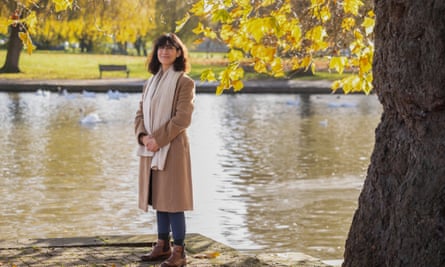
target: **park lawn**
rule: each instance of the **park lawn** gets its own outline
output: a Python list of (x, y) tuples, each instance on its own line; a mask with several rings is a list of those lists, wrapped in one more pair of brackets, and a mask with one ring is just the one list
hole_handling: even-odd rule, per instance
[[(84, 54), (73, 54), (60, 52), (46, 51), (36, 51), (32, 54), (22, 53), (20, 57), (19, 66), (22, 72), (17, 74), (1, 74), (1, 77), (13, 79), (99, 79), (99, 64), (125, 64), (130, 70), (130, 78), (140, 78), (147, 77), (148, 73), (144, 69), (145, 57), (126, 56), (114, 55)], [(103, 72), (103, 78), (125, 78), (127, 73), (123, 72)], [(6, 58), (6, 50), (0, 50), (0, 59)]]
[[(102, 54), (90, 54), (68, 53), (57, 51), (36, 51), (32, 54), (22, 53), (20, 57), (19, 66), (22, 72), (15, 74), (0, 74), (0, 78), (15, 79), (99, 79), (99, 64), (126, 64), (130, 71), (130, 78), (139, 78), (144, 79), (149, 76), (145, 63), (147, 58), (143, 56), (108, 55)], [(209, 57), (202, 53), (196, 53), (196, 59), (193, 58), (194, 54), (190, 55), (192, 67), (191, 76), (198, 80), (202, 71), (209, 68), (214, 68), (215, 71), (223, 70), (225, 61), (221, 59), (220, 55)], [(103, 79), (112, 78), (126, 78), (126, 73), (117, 71), (119, 72), (103, 72)], [(3, 63), (6, 56), (6, 50), (0, 50), (0, 59)]]
[[(100, 54), (89, 54), (69, 53), (58, 51), (35, 51), (31, 56), (26, 53), (21, 53), (19, 66), (22, 72), (15, 74), (0, 74), (0, 78), (7, 79), (28, 79), (32, 80), (45, 79), (99, 79), (99, 64), (126, 64), (130, 71), (130, 78), (134, 78), (145, 79), (150, 76), (145, 65), (147, 57), (141, 56), (110, 55)], [(212, 68), (216, 75), (222, 70), (227, 62), (223, 54), (215, 53), (191, 52), (189, 57), (191, 62), (191, 71), (189, 75), (194, 79), (199, 80), (203, 70)], [(341, 75), (330, 73), (326, 71), (316, 72), (315, 76), (299, 77), (298, 79), (320, 80), (321, 79), (333, 80), (343, 78), (345, 74)], [(116, 72), (103, 72), (102, 79), (119, 78), (125, 78), (127, 74), (121, 70)], [(270, 79), (270, 77), (263, 74), (250, 72), (245, 75), (247, 80), (262, 79)], [(6, 57), (6, 50), (0, 50), (0, 62), (2, 65)]]

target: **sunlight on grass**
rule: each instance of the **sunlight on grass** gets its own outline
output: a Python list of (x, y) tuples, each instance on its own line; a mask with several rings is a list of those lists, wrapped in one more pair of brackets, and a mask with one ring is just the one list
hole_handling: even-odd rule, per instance
[[(99, 73), (98, 64), (126, 64), (130, 70), (130, 77), (137, 78), (147, 77), (148, 73), (145, 69), (145, 57), (106, 55), (82, 54), (74, 54), (56, 53), (44, 51), (39, 51), (30, 55), (22, 53), (20, 60), (20, 66), (22, 73), (5, 75), (5, 78), (47, 79), (99, 79)], [(104, 73), (103, 77), (125, 78), (127, 74), (116, 72), (108, 73)], [(5, 51), (1, 51), (0, 53), (4, 58)]]
[[(109, 55), (97, 54), (74, 54), (57, 51), (37, 51), (30, 55), (25, 53), (21, 53), (19, 66), (22, 72), (17, 74), (0, 74), (0, 78), (9, 79), (30, 79), (34, 80), (41, 79), (99, 79), (99, 64), (125, 64), (130, 70), (130, 78), (145, 79), (151, 76), (146, 69), (146, 57), (142, 56)], [(189, 56), (192, 69), (189, 74), (194, 80), (199, 80), (202, 72), (207, 69), (212, 68), (216, 75), (223, 70), (228, 61), (223, 53), (191, 52)], [(324, 71), (318, 71), (314, 76), (292, 77), (289, 78), (308, 80), (318, 80), (322, 79), (331, 80), (341, 79), (349, 74), (345, 74), (341, 75)], [(118, 78), (126, 78), (126, 72), (103, 72), (103, 79)], [(271, 79), (269, 76), (252, 72), (247, 72), (245, 76), (245, 80), (264, 79)], [(0, 60), (4, 60), (6, 56), (6, 50), (0, 50)]]

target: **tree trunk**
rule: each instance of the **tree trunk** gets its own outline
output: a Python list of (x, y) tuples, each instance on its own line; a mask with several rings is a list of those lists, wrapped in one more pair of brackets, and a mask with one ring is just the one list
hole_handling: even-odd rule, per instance
[(445, 1), (429, 0), (375, 0), (376, 24), (375, 32), (374, 79), (374, 88), (383, 106), (383, 112), (380, 124), (376, 130), (375, 145), (367, 175), (346, 243), (343, 266), (389, 266), (445, 266)]
[(19, 65), (19, 59), (23, 46), (23, 44), (18, 35), (20, 30), (20, 26), (10, 26), (10, 37), (8, 43), (6, 60), (3, 66), (0, 70), (0, 73), (16, 73), (20, 72)]

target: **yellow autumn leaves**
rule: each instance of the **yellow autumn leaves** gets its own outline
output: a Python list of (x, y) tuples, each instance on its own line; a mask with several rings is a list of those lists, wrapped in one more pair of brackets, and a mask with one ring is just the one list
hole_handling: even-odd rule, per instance
[[(72, 7), (73, 1), (74, 0), (52, 0), (50, 1), (54, 6), (56, 12), (64, 11), (65, 10)], [(39, 3), (35, 0), (24, 0), (20, 1), (23, 5), (23, 6), (28, 7), (32, 5), (36, 5)]]
[(341, 73), (347, 68), (354, 70), (353, 74), (341, 80), (335, 81), (331, 87), (334, 91), (340, 88), (346, 93), (362, 91), (368, 94), (372, 91), (372, 63), (374, 48), (372, 37), (374, 26), (374, 13), (370, 10), (363, 19), (363, 21), (359, 27), (355, 27), (355, 19), (351, 17), (345, 19), (342, 24), (342, 29), (345, 31), (352, 31), (354, 37), (349, 46), (349, 50), (351, 54), (349, 57), (338, 56), (334, 56), (331, 58), (329, 68)]
[[(202, 73), (201, 78), (210, 81), (217, 79), (220, 83), (217, 88), (217, 95), (230, 88), (239, 90), (244, 76), (243, 67), (248, 63), (256, 72), (265, 73), (277, 77), (285, 76), (286, 72), (301, 68), (306, 69), (311, 67), (315, 71), (314, 58), (329, 57), (329, 69), (341, 73), (347, 70), (353, 74), (344, 79), (333, 83), (332, 90), (342, 88), (346, 93), (358, 91), (369, 93), (372, 89), (372, 75), (371, 71), (373, 54), (374, 49), (372, 39), (374, 24), (374, 15), (371, 11), (367, 13), (363, 10), (364, 4), (361, 0), (313, 0), (296, 3), (289, 0), (277, 1), (242, 0), (238, 1), (204, 0), (198, 0), (190, 11), (193, 16), (198, 17), (200, 21), (194, 31), (203, 37), (224, 42), (229, 47), (228, 58), (230, 62), (227, 68), (217, 75), (210, 69)], [(178, 29), (184, 25), (191, 16), (188, 13), (187, 18), (178, 23)], [(340, 28), (332, 25), (341, 23)]]
[[(259, 16), (253, 17), (249, 14), (259, 8), (268, 8), (272, 5), (275, 5), (275, 1), (257, 1), (253, 6), (251, 1), (206, 1), (202, 0), (195, 3), (191, 10), (192, 14), (204, 18), (204, 22), (197, 25), (194, 32), (210, 39), (218, 39), (227, 44), (230, 49), (228, 53), (229, 66), (219, 74), (218, 79), (220, 83), (217, 87), (217, 94), (221, 94), (226, 89), (232, 87), (236, 91), (241, 89), (243, 85), (244, 71), (242, 65), (250, 64), (256, 72), (263, 73), (268, 73), (278, 77), (284, 75), (282, 58), (276, 56), (278, 48), (287, 49), (282, 45), (277, 45), (278, 39), (272, 37), (288, 38), (292, 41), (301, 37), (301, 31), (299, 31), (299, 24), (295, 21), (289, 25), (288, 15), (291, 11), (290, 4), (288, 1), (278, 7), (278, 9), (272, 10), (269, 16)], [(200, 77), (205, 80), (213, 81), (216, 77), (212, 70), (208, 69)], [(205, 19), (210, 19), (212, 24), (217, 24), (221, 27), (216, 31), (210, 26), (204, 26)]]
[[(21, 14), (17, 14), (18, 10), (8, 19), (5, 25), (11, 25), (22, 28), (19, 33), (19, 37), (25, 47), (28, 54), (31, 54), (35, 48), (31, 38), (31, 34), (35, 33), (37, 26), (37, 19), (36, 12), (30, 9), (26, 8), (30, 6), (36, 5), (36, 0), (26, 0), (22, 2), (22, 8), (21, 13), (25, 9), (29, 14), (25, 17), (21, 19)], [(62, 11), (72, 7), (73, 0), (51, 0), (52, 3), (56, 12)], [(6, 32), (4, 28), (2, 31)]]
[[(20, 38), (30, 54), (34, 48), (31, 38), (42, 37), (55, 42), (61, 42), (66, 41), (73, 43), (85, 40), (92, 43), (115, 42), (121, 43), (130, 42), (135, 42), (138, 37), (151, 31), (157, 25), (150, 20), (154, 15), (154, 0), (142, 0), (138, 1), (130, 0), (111, 1), (71, 0), (50, 0), (48, 6), (40, 5), (36, 5), (36, 0), (30, 0), (26, 1), (17, 1), (17, 11), (19, 14), (5, 23), (5, 25), (19, 25), (21, 33)], [(7, 33), (7, 27), (3, 29), (0, 28), (0, 32)], [(40, 14), (36, 18), (36, 12)]]
[[(177, 32), (194, 16), (199, 19), (193, 32), (205, 39), (217, 40), (226, 44), (229, 50), (227, 55), (229, 63), (225, 70), (215, 74), (211, 68), (201, 73), (201, 79), (209, 81), (218, 81), (217, 94), (221, 94), (225, 90), (231, 88), (239, 90), (243, 87), (244, 69), (248, 67), (259, 73), (264, 73), (276, 77), (283, 77), (295, 70), (312, 68), (312, 72), (316, 71), (314, 61), (320, 58), (327, 58), (329, 70), (341, 73), (346, 71), (352, 73), (345, 78), (334, 82), (332, 86), (333, 91), (342, 88), (345, 93), (360, 91), (368, 93), (372, 91), (372, 74), (374, 15), (369, 4), (367, 5), (361, 0), (312, 0), (298, 1), (284, 0), (280, 1), (268, 0), (196, 0), (186, 16), (177, 22)], [(88, 30), (86, 25), (93, 25), (102, 35), (113, 31), (113, 37), (117, 40), (134, 39), (138, 32), (147, 32), (150, 28), (131, 16), (127, 17), (121, 15), (131, 8), (131, 1), (110, 2), (110, 4), (118, 5), (114, 19), (120, 17), (119, 25), (107, 22), (107, 18), (95, 16), (92, 22), (81, 16), (70, 21), (58, 22), (50, 27), (66, 27), (66, 36), (77, 36)], [(36, 27), (37, 18), (33, 10), (23, 19), (11, 19), (6, 23), (26, 25), (20, 37), (30, 54), (33, 48), (31, 36)], [(49, 0), (56, 13), (73, 7), (73, 0)], [(35, 0), (25, 0), (23, 5), (32, 5)], [(79, 1), (76, 5), (86, 4), (88, 1)], [(43, 26), (40, 30), (47, 29)], [(148, 13), (143, 17), (149, 17)]]
[(30, 14), (21, 20), (20, 15), (16, 13), (11, 16), (7, 21), (7, 25), (13, 25), (17, 27), (21, 27), (22, 31), (19, 32), (19, 37), (23, 43), (28, 53), (30, 55), (35, 48), (35, 47), (32, 42), (32, 40), (29, 33), (33, 33), (36, 27), (37, 21), (36, 13), (34, 12), (30, 12)]
[(52, 3), (53, 1), (55, 7), (55, 11), (58, 12), (63, 11), (69, 8), (72, 8), (73, 0), (52, 0)]

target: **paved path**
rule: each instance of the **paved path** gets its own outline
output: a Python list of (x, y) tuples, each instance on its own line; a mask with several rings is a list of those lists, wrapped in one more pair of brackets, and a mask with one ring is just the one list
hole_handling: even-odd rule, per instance
[[(118, 90), (124, 92), (141, 92), (144, 80), (138, 79), (105, 79), (83, 80), (28, 80), (0, 79), (0, 91), (33, 92), (38, 89), (55, 91), (65, 89), (71, 92), (79, 92), (83, 90), (98, 92), (105, 92), (109, 90)], [(239, 93), (303, 93), (328, 94), (332, 93), (330, 81), (322, 80), (315, 81), (293, 80), (260, 80), (258, 81), (246, 81), (243, 88)], [(217, 83), (212, 83), (196, 81), (196, 89), (198, 93), (215, 93)], [(230, 90), (225, 92), (232, 92)]]
[[(47, 239), (33, 239), (13, 241), (0, 241), (0, 267), (43, 266), (47, 267), (54, 266), (64, 267), (73, 266), (104, 266), (111, 267), (126, 266), (131, 267), (160, 266), (159, 262), (153, 263), (139, 262), (140, 256), (148, 252), (156, 239), (155, 235), (130, 235), (126, 236), (107, 236)], [(208, 266), (243, 267), (290, 266), (313, 267), (325, 267), (330, 266), (314, 258), (300, 253), (250, 255), (239, 252), (227, 246), (198, 234), (188, 234), (186, 240), (186, 247), (188, 266), (204, 267)]]

